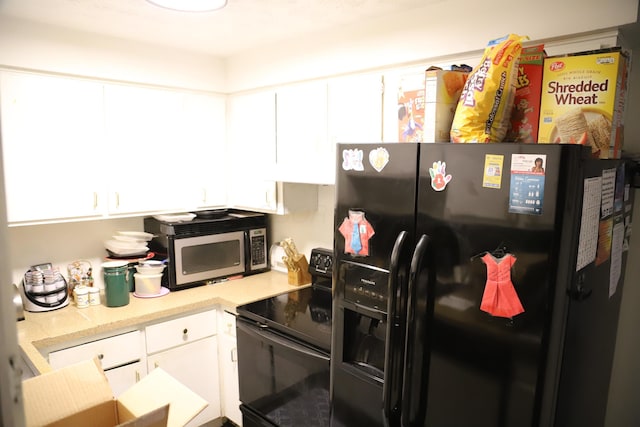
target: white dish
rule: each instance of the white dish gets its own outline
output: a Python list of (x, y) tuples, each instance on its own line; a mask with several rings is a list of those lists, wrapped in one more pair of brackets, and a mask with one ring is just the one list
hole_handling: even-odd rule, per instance
[(120, 235), (114, 235), (111, 237), (115, 240), (123, 242), (133, 242), (146, 244), (147, 240), (146, 239), (142, 239), (137, 237)]
[(146, 245), (124, 245), (120, 242), (113, 240), (109, 241), (105, 241), (104, 244), (106, 249), (116, 254), (121, 256), (126, 255), (131, 255), (143, 253), (149, 250)]
[(159, 293), (158, 294), (150, 295), (144, 295), (133, 292), (133, 295), (138, 298), (151, 298), (160, 297), (168, 294), (170, 290), (164, 287), (161, 287), (161, 289)]
[(154, 236), (153, 234), (144, 232), (136, 231), (117, 231), (118, 235), (137, 239), (139, 240), (150, 241)]
[(182, 213), (180, 214), (173, 214), (155, 215), (154, 218), (160, 221), (169, 222), (185, 222), (193, 220), (196, 216), (196, 214), (190, 213)]
[(108, 251), (118, 256), (131, 256), (144, 254), (148, 251), (148, 247), (144, 246), (133, 248), (125, 248), (114, 246), (105, 241), (105, 246)]
[(112, 239), (105, 242), (105, 245), (108, 245), (108, 247), (116, 248), (122, 250), (127, 250), (131, 253), (131, 250), (137, 250), (139, 251), (146, 247), (147, 243), (146, 241), (134, 240), (136, 241), (124, 241)]

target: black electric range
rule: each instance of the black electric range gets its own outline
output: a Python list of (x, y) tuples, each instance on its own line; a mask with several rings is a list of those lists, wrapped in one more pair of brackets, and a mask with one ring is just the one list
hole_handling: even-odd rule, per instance
[(237, 307), (238, 368), (243, 426), (296, 427), (302, 425), (317, 427), (329, 426), (329, 373), (332, 321), (332, 300), (331, 275), (333, 264), (332, 252), (324, 249), (314, 249), (311, 254), (309, 271), (312, 276), (312, 285), (306, 287)]
[(318, 248), (312, 251), (309, 264), (309, 271), (312, 277), (312, 283), (310, 287), (306, 287), (240, 306), (237, 309), (238, 315), (254, 321), (288, 335), (300, 341), (330, 352), (331, 346), (331, 322), (332, 300), (331, 277), (333, 264), (332, 251)]

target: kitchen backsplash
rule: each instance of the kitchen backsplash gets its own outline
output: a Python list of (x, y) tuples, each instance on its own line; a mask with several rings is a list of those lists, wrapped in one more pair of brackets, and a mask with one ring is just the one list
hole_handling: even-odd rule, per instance
[(289, 237), (293, 239), (299, 251), (304, 254), (309, 258), (311, 250), (316, 247), (322, 247), (331, 249), (333, 246), (333, 221), (335, 197), (335, 186), (331, 185), (318, 186), (318, 203), (317, 210), (312, 212), (306, 212), (284, 215), (270, 215), (269, 218), (271, 230), (271, 243), (277, 242)]
[[(134, 217), (108, 220), (15, 227), (8, 228), (10, 264), (13, 283), (18, 283), (30, 266), (49, 262), (59, 269), (63, 275), (67, 278), (67, 265), (73, 261), (82, 259), (90, 261), (94, 269), (95, 284), (100, 287), (104, 287), (100, 267), (106, 253), (103, 242), (110, 239), (117, 231), (143, 231), (143, 217)], [(333, 244), (333, 222), (334, 186), (319, 186), (317, 211), (285, 215), (269, 215), (271, 231), (271, 242), (277, 242), (288, 237), (293, 238), (299, 250), (308, 257), (313, 247), (331, 248)]]

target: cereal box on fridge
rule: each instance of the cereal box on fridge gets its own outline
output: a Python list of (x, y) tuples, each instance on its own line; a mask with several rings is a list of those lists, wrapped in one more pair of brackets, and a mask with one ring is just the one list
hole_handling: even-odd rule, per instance
[(544, 45), (540, 44), (535, 46), (523, 47), (520, 56), (513, 109), (511, 114), (510, 127), (505, 140), (510, 142), (533, 143), (537, 142), (540, 105), (543, 71), (543, 64), (545, 56)]
[(443, 70), (435, 67), (431, 67), (425, 71), (425, 101), (424, 124), (424, 131), (423, 142), (449, 142), (451, 126), (459, 98), (469, 73), (468, 71), (452, 70)]
[(591, 146), (593, 156), (599, 158), (620, 158), (623, 140), (623, 117), (627, 83), (627, 58), (619, 47), (546, 58), (544, 63), (543, 82), (539, 128), (539, 143), (571, 143)]
[(402, 76), (398, 89), (398, 137), (400, 142), (423, 142), (424, 113), (424, 90), (425, 82), (423, 73), (415, 73)]

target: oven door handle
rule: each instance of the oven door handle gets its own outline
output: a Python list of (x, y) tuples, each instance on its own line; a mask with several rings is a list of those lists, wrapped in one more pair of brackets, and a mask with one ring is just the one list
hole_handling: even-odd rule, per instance
[(268, 342), (291, 350), (300, 353), (328, 362), (330, 361), (330, 357), (300, 344), (292, 340), (283, 337), (269, 330), (269, 328), (264, 326), (258, 327), (253, 326), (239, 319), (237, 323), (237, 328), (248, 334), (255, 336)]

